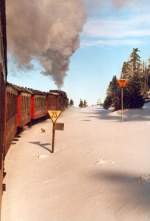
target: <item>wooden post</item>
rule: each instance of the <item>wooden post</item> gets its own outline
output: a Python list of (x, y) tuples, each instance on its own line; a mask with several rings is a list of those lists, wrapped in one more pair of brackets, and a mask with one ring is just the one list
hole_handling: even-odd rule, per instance
[(121, 90), (121, 121), (123, 121), (123, 116), (124, 112), (123, 114), (124, 110), (124, 89), (127, 85), (127, 81), (128, 83), (127, 79), (120, 79), (119, 81), (118, 79), (118, 84)]
[(55, 139), (55, 123), (53, 123), (52, 130), (52, 153), (54, 153), (54, 149)]
[(121, 119), (123, 122), (123, 118), (124, 104), (124, 88), (121, 88)]

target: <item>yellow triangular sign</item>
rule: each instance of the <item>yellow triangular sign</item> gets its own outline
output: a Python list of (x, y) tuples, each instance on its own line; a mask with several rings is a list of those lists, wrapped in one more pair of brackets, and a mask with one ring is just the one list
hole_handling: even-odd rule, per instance
[(61, 114), (61, 111), (59, 110), (48, 110), (49, 115), (53, 123), (55, 123)]

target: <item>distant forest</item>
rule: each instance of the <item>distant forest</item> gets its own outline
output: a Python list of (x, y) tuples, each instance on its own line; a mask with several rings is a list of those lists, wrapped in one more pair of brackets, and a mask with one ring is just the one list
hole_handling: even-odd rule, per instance
[[(124, 62), (122, 68), (120, 76), (120, 79), (126, 79), (127, 81), (127, 86), (124, 90), (124, 108), (142, 108), (145, 102), (145, 100), (148, 96), (148, 94), (150, 86), (150, 58), (146, 64), (141, 58), (139, 54), (139, 49), (137, 48), (133, 48), (132, 52), (130, 55), (129, 60)], [(121, 91), (118, 84), (118, 80), (115, 74), (110, 82), (107, 90), (107, 94), (103, 105), (105, 109), (109, 109), (111, 106), (114, 110), (118, 110), (121, 109), (121, 100), (120, 102), (121, 96)]]

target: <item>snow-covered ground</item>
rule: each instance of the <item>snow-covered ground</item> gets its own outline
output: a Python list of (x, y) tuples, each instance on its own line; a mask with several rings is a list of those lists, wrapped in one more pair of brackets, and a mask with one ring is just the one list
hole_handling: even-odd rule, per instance
[(18, 141), (14, 141), (6, 158), (6, 168), (7, 174), (5, 180), (7, 189), (3, 196), (2, 215), (2, 221), (105, 221), (150, 221), (150, 106), (147, 104), (142, 110), (125, 110), (124, 122), (120, 122), (120, 112), (114, 112), (106, 111), (98, 107), (91, 107), (84, 109), (72, 108), (64, 112), (59, 122), (65, 122), (65, 131), (56, 131), (56, 139), (55, 152), (53, 155), (49, 150), (51, 147), (51, 124), (50, 119), (25, 130), (18, 139)]

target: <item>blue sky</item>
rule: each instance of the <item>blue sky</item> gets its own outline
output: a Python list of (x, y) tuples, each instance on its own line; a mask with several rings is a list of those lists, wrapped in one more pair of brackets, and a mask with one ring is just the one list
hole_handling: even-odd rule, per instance
[[(150, 2), (146, 0), (141, 1), (135, 0), (129, 2), (120, 8), (113, 7), (109, 1), (97, 8), (89, 12), (89, 15), (87, 21), (81, 34), (81, 46), (71, 58), (70, 67), (65, 79), (63, 88), (61, 89), (66, 91), (71, 99), (72, 97), (77, 105), (79, 102), (80, 98), (87, 100), (89, 104), (95, 104), (99, 98), (102, 100), (104, 99), (106, 90), (109, 82), (115, 74), (119, 76), (123, 61), (127, 60), (131, 52), (133, 47), (139, 47), (141, 58), (147, 60), (150, 56), (150, 12), (149, 14), (150, 6)], [(48, 77), (40, 74), (41, 66), (35, 61), (33, 61), (34, 66), (33, 70), (28, 71), (22, 70), (18, 71), (14, 62), (11, 57), (9, 60), (9, 70), (8, 81), (20, 85), (42, 90), (45, 91), (56, 88), (51, 77)]]

